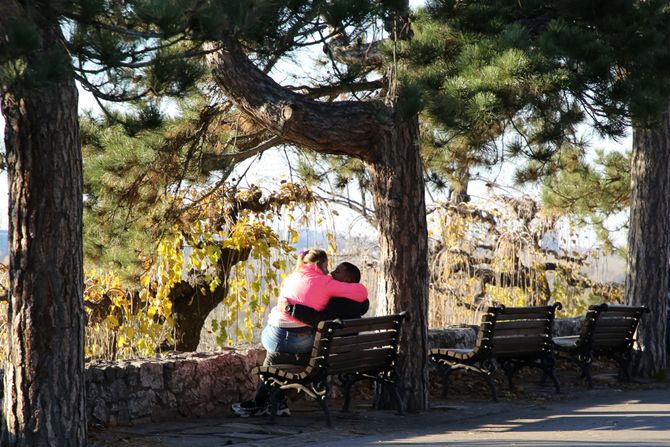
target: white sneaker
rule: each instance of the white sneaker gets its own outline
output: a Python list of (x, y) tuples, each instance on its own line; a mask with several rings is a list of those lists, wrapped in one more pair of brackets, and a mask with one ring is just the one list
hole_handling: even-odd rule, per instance
[[(271, 411), (269, 404), (261, 405), (257, 405), (254, 400), (242, 402), (231, 405), (232, 412), (239, 417), (254, 417), (270, 415)], [(290, 416), (290, 410), (284, 400), (278, 403), (276, 415), (279, 416)]]

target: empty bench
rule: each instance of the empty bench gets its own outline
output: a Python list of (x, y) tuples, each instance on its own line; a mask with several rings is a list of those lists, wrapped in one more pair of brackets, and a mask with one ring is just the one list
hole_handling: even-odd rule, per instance
[(581, 375), (587, 382), (589, 388), (593, 387), (591, 372), (592, 359), (597, 356), (605, 356), (618, 362), (620, 379), (630, 380), (630, 368), (635, 334), (641, 317), (644, 313), (650, 311), (644, 306), (628, 306), (601, 304), (590, 306), (588, 311), (582, 323), (580, 334), (576, 336), (555, 337), (553, 341), (557, 356), (577, 364), (581, 371)]
[(429, 357), (442, 370), (443, 388), (445, 397), (449, 386), (449, 375), (456, 370), (465, 370), (475, 372), (484, 378), (489, 386), (493, 401), (498, 401), (495, 383), (492, 376), (499, 365), (506, 374), (510, 388), (513, 388), (512, 377), (516, 371), (526, 366), (539, 368), (553, 381), (556, 391), (560, 392), (559, 384), (554, 374), (554, 361), (551, 336), (556, 309), (562, 308), (560, 302), (550, 306), (520, 307), (489, 306), (482, 317), (474, 347), (465, 349), (431, 349)]
[(387, 316), (342, 320), (323, 321), (319, 323), (311, 355), (307, 366), (291, 365), (277, 365), (256, 367), (253, 372), (259, 375), (262, 381), (270, 387), (271, 418), (274, 420), (277, 408), (277, 391), (293, 389), (303, 392), (318, 402), (325, 415), (327, 426), (333, 426), (327, 403), (329, 392), (328, 376), (338, 376), (343, 383), (344, 399), (343, 411), (348, 411), (351, 400), (351, 388), (354, 383), (361, 380), (373, 380), (390, 392), (395, 401), (400, 414), (404, 414), (404, 404), (396, 387), (396, 367), (401, 326), (406, 317), (405, 312)]

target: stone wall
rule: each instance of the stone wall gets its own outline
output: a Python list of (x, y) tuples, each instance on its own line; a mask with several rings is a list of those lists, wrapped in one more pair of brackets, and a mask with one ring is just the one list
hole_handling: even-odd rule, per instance
[(230, 403), (247, 399), (254, 394), (257, 384), (255, 377), (251, 373), (252, 368), (262, 363), (265, 353), (263, 349), (256, 348), (245, 350), (230, 350), (214, 353), (181, 353), (158, 359), (143, 359), (111, 362), (99, 361), (90, 363), (86, 369), (88, 423), (106, 426), (118, 425), (183, 416), (192, 417), (215, 415), (227, 410)]
[(428, 340), (429, 348), (465, 348), (472, 347), (475, 345), (478, 326), (462, 326), (460, 327), (450, 327), (443, 329), (434, 329), (429, 331), (429, 336)]
[[(257, 384), (256, 377), (252, 375), (251, 370), (262, 363), (265, 353), (261, 348), (243, 350), (229, 350), (213, 353), (190, 353), (172, 354), (165, 358), (129, 360), (113, 362), (99, 361), (90, 363), (86, 370), (87, 396), (87, 409), (90, 423), (104, 426), (119, 425), (184, 416), (189, 417), (210, 416), (227, 412), (230, 404), (250, 398), (254, 394)], [(429, 347), (442, 347), (457, 348), (470, 347), (475, 345), (477, 326), (463, 326), (429, 331)], [(571, 335), (578, 331), (579, 319), (557, 320), (555, 335)]]

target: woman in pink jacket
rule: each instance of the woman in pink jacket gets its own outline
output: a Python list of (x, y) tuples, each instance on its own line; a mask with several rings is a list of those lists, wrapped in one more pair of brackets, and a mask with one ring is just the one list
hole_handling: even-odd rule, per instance
[[(300, 363), (305, 360), (304, 354), (311, 352), (316, 332), (314, 328), (291, 317), (285, 310), (286, 304), (301, 304), (312, 308), (317, 311), (324, 311), (331, 297), (345, 297), (361, 303), (367, 299), (367, 289), (362, 284), (337, 281), (328, 275), (328, 257), (324, 250), (312, 248), (301, 252), (295, 270), (284, 279), (277, 305), (271, 310), (267, 324), (262, 333), (261, 340), (267, 354), (264, 365), (283, 363)], [(242, 417), (270, 414), (267, 399), (267, 390), (261, 387), (255, 399), (232, 405), (233, 412)], [(285, 402), (280, 402), (277, 415), (291, 414)]]
[(271, 311), (267, 324), (262, 333), (262, 343), (269, 355), (274, 352), (295, 354), (310, 353), (315, 335), (315, 329), (293, 318), (284, 310), (285, 304), (300, 304), (310, 307), (317, 311), (324, 311), (331, 297), (345, 297), (361, 303), (367, 299), (367, 289), (362, 284), (337, 281), (328, 275), (328, 259), (325, 251), (318, 249), (310, 249), (301, 252), (296, 269), (285, 279), (281, 289), (279, 303), (284, 303), (284, 307), (275, 306)]

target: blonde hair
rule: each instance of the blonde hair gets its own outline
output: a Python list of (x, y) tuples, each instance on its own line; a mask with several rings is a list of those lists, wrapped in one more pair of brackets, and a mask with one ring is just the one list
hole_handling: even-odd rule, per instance
[(309, 264), (315, 264), (321, 267), (327, 267), (328, 259), (327, 253), (324, 250), (316, 248), (310, 248), (302, 251), (298, 255), (298, 262), (296, 266), (296, 270), (300, 268), (301, 266)]

